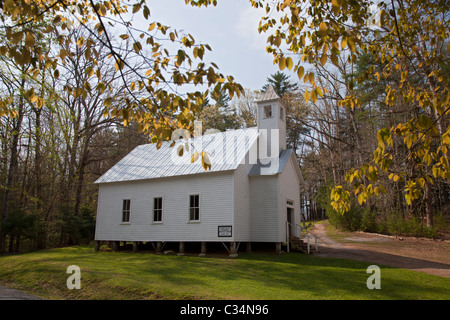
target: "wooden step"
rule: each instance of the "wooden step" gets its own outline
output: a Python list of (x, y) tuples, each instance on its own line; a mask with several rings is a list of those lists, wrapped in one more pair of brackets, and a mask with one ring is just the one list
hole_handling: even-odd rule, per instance
[[(304, 241), (299, 239), (298, 237), (292, 237), (291, 235), (290, 240), (291, 240), (290, 243), (292, 250), (297, 251), (303, 252), (304, 253), (308, 253), (308, 246), (307, 242)], [(315, 252), (315, 247), (314, 245), (310, 243), (310, 253)]]

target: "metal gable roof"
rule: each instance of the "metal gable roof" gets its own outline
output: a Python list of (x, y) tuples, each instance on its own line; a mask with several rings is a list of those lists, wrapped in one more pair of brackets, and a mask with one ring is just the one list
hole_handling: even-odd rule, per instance
[[(171, 148), (169, 142), (163, 144), (158, 151), (155, 144), (140, 145), (133, 150), (97, 180), (95, 183), (103, 183), (140, 180), (186, 175), (194, 174), (235, 170), (245, 157), (254, 143), (257, 141), (258, 133), (257, 128), (242, 129), (234, 130), (196, 137), (188, 140), (180, 140)], [(208, 152), (211, 162), (211, 169), (205, 171), (201, 163), (201, 156), (196, 162), (191, 163), (192, 154), (197, 151), (204, 151)], [(189, 150), (184, 149), (184, 153), (181, 157), (177, 155), (177, 147), (181, 144), (188, 145)]]
[(272, 175), (281, 174), (283, 171), (290, 158), (292, 158), (294, 164), (294, 169), (298, 178), (300, 185), (304, 185), (304, 181), (303, 176), (299, 167), (297, 163), (294, 151), (291, 149), (281, 150), (279, 157), (275, 163), (262, 164), (259, 160), (257, 164), (253, 165), (249, 172), (248, 176), (257, 176)]
[(291, 155), (293, 151), (292, 149), (288, 149), (286, 150), (282, 150), (279, 155), (277, 163), (274, 163), (262, 164), (259, 160), (258, 163), (253, 165), (249, 172), (248, 176), (263, 175), (271, 175), (278, 174), (282, 172)]

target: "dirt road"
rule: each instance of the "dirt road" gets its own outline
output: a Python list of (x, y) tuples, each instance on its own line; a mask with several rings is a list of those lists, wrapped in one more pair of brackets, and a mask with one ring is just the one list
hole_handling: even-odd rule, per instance
[(23, 292), (19, 290), (12, 289), (1, 286), (0, 287), (0, 300), (42, 300), (42, 298)]
[(326, 228), (327, 224), (315, 224), (311, 232), (319, 237), (319, 253), (314, 255), (320, 256), (350, 259), (370, 262), (376, 264), (384, 265), (414, 270), (445, 277), (450, 277), (450, 241), (446, 241), (426, 239), (422, 239), (410, 237), (399, 237), (371, 234), (360, 232), (339, 232), (339, 240), (336, 241), (327, 235)]

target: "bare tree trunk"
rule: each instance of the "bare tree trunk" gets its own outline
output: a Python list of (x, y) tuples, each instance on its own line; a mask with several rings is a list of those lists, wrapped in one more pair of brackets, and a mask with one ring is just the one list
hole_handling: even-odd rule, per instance
[(89, 153), (88, 144), (89, 139), (87, 137), (86, 140), (84, 144), (83, 150), (80, 161), (78, 172), (78, 178), (76, 191), (75, 198), (74, 213), (75, 215), (79, 215), (80, 207), (81, 203), (81, 199), (83, 188), (84, 179), (85, 173), (85, 169), (88, 162)]
[[(0, 221), (0, 226), (7, 220), (10, 212), (10, 206), (12, 191), (14, 185), (15, 179), (17, 173), (18, 161), (18, 148), (20, 136), (24, 114), (24, 99), (22, 94), (19, 101), (18, 110), (18, 114), (17, 119), (13, 128), (12, 135), (13, 136), (12, 140), (10, 157), (8, 174), (6, 183), (5, 188), (5, 193), (3, 207), (3, 212)], [(6, 235), (0, 227), (0, 252), (3, 252), (5, 250), (6, 240)], [(25, 84), (25, 79), (22, 79), (21, 83), (21, 87), (24, 88)]]
[(432, 201), (430, 184), (427, 180), (425, 183), (424, 193), (425, 211), (427, 227), (432, 227), (433, 225), (433, 214)]

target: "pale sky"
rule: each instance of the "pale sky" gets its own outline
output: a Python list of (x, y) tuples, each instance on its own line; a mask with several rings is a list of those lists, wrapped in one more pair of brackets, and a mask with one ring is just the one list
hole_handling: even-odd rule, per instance
[[(185, 0), (153, 0), (148, 3), (151, 15), (150, 22), (156, 21), (179, 30), (185, 30), (181, 33), (191, 34), (198, 43), (208, 43), (213, 50), (205, 54), (208, 60), (217, 64), (221, 73), (234, 76), (236, 82), (240, 83), (244, 88), (259, 90), (266, 82), (267, 77), (279, 70), (273, 63), (273, 56), (265, 51), (267, 35), (258, 33), (258, 25), (260, 18), (265, 14), (264, 10), (252, 8), (248, 0), (217, 0), (219, 5), (199, 8), (185, 5)], [(147, 26), (139, 26), (138, 28), (146, 29)]]

